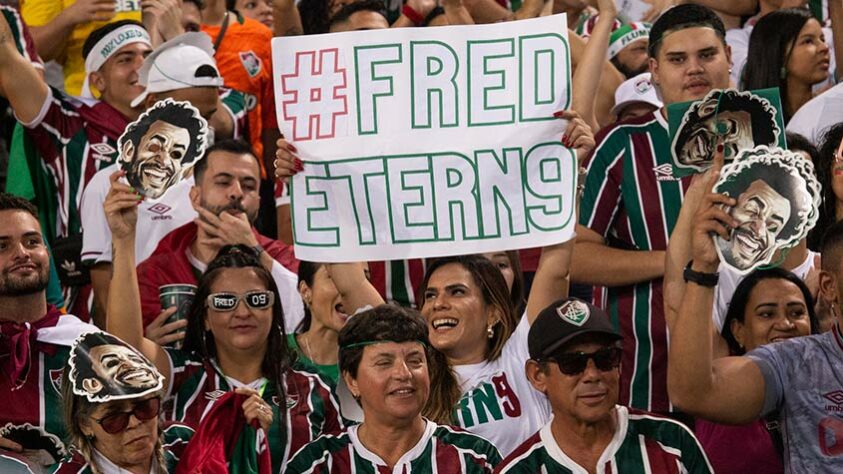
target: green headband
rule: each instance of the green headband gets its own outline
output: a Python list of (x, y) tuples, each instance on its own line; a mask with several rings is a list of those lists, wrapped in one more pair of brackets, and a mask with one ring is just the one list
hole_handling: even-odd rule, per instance
[(416, 342), (420, 344), (424, 347), (429, 346), (425, 341), (417, 340), (404, 341), (380, 340), (376, 340), (364, 341), (350, 344), (340, 347), (340, 350), (346, 350), (358, 347), (362, 347), (376, 344), (385, 343), (395, 343), (399, 344), (405, 342)]

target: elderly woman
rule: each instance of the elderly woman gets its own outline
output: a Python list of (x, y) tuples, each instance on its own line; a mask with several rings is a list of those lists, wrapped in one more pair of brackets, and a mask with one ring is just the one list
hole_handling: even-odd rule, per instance
[(107, 333), (95, 332), (82, 335), (74, 344), (62, 377), (62, 397), (64, 401), (64, 415), (71, 442), (75, 449), (72, 456), (51, 467), (50, 472), (61, 473), (65, 472), (103, 474), (132, 472), (143, 473), (164, 473), (173, 471), (183, 449), (194, 432), (184, 425), (171, 425), (164, 431), (160, 418), (163, 388), (163, 377), (145, 357), (122, 341)]
[(342, 426), (338, 406), (329, 387), (314, 375), (293, 369), (293, 358), (288, 346), (279, 294), (273, 277), (262, 265), (253, 250), (242, 245), (223, 247), (201, 277), (189, 314), (183, 349), (165, 349), (143, 336), (134, 254), (134, 242), (138, 198), (129, 187), (118, 182), (119, 174), (112, 175), (112, 186), (104, 206), (113, 237), (115, 253), (108, 305), (108, 327), (151, 360), (163, 375), (174, 407), (167, 417), (194, 427), (198, 426), (224, 392), (252, 389), (257, 394), (245, 400), (242, 407), (247, 419), (256, 419), (267, 433), (271, 454), (273, 472), (279, 472), (291, 454), (323, 433), (339, 432)]
[(364, 412), (364, 422), (348, 429), (338, 436), (323, 436), (305, 447), (294, 456), (285, 470), (289, 474), (319, 472), (343, 473), (360, 472), (385, 472), (489, 473), (501, 459), (497, 449), (481, 437), (425, 419), (421, 413), (428, 400), (432, 375), (429, 356), (433, 350), (429, 344), (427, 322), (415, 311), (392, 306), (382, 305), (355, 315), (339, 333), (339, 364), (343, 379)]

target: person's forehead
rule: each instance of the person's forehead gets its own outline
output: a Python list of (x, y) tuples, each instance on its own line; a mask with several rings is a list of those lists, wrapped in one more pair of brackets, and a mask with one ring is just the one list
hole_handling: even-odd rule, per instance
[(424, 352), (424, 347), (420, 342), (416, 341), (396, 342), (387, 341), (383, 342), (378, 342), (364, 347), (364, 357), (375, 357), (384, 356), (405, 357), (410, 355)]
[(174, 134), (179, 133), (188, 134), (186, 129), (163, 120), (157, 120), (151, 124), (148, 130), (147, 135), (154, 133), (163, 133)]
[(260, 168), (257, 162), (256, 158), (246, 153), (234, 153), (221, 150), (215, 150), (206, 157), (208, 159), (206, 175), (212, 177), (221, 174), (229, 174), (237, 178), (248, 178), (259, 179), (260, 173)]
[(689, 54), (697, 51), (714, 47), (723, 47), (723, 41), (715, 29), (705, 26), (695, 26), (666, 32), (661, 39), (660, 55), (682, 53)]
[(147, 44), (140, 42), (135, 42), (119, 48), (104, 64), (105, 65), (109, 64), (123, 56), (130, 55), (141, 55), (145, 57), (152, 52), (152, 48)]
[(16, 236), (34, 232), (41, 234), (41, 228), (37, 219), (26, 211), (16, 209), (0, 211), (0, 236)]

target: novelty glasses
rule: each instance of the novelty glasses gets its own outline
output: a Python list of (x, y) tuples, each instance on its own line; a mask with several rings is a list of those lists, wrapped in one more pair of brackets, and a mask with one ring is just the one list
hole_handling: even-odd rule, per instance
[(604, 372), (612, 370), (619, 367), (622, 354), (622, 349), (617, 347), (607, 347), (591, 353), (578, 352), (560, 353), (547, 357), (548, 360), (555, 361), (563, 374), (570, 375), (577, 375), (581, 373), (586, 369), (589, 359), (593, 360), (597, 369)]
[(139, 421), (143, 422), (151, 419), (157, 416), (160, 410), (160, 398), (155, 397), (135, 403), (131, 411), (111, 413), (100, 419), (93, 418), (102, 428), (107, 434), (117, 434), (125, 430), (129, 423), (130, 415), (134, 415)]
[(233, 311), (242, 299), (250, 309), (260, 310), (268, 308), (272, 306), (274, 302), (274, 293), (270, 291), (251, 291), (241, 295), (227, 292), (211, 293), (206, 300), (207, 306), (216, 311), (222, 312)]

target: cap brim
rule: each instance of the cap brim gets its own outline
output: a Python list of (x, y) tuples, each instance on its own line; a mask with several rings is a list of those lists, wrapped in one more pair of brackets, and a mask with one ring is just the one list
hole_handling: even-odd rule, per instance
[(652, 106), (656, 108), (660, 108), (662, 106), (647, 100), (628, 100), (614, 105), (610, 111), (611, 116), (617, 117), (622, 110), (631, 105), (638, 104), (644, 104)]
[(609, 340), (613, 341), (621, 340), (622, 336), (614, 332), (610, 331), (595, 329), (585, 329), (573, 333), (557, 341), (543, 350), (541, 356), (547, 356), (553, 353), (571, 341), (584, 335), (592, 334), (606, 336)]
[(148, 90), (144, 90), (141, 94), (134, 99), (130, 104), (132, 108), (136, 108), (145, 101), (149, 93)]

